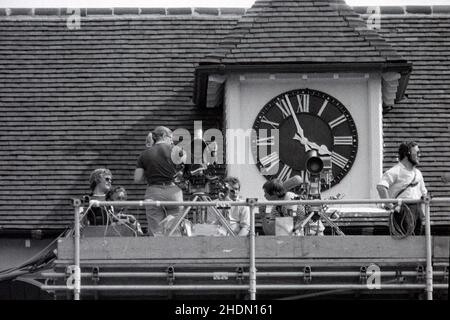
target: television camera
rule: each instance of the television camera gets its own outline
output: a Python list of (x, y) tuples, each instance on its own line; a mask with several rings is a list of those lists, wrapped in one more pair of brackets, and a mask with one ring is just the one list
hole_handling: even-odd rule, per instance
[[(317, 150), (312, 149), (307, 152), (306, 157), (305, 166), (307, 171), (301, 186), (298, 199), (307, 200), (321, 200), (321, 190), (323, 186), (330, 186), (332, 178), (331, 157), (320, 157)], [(330, 225), (333, 233), (341, 235), (345, 235), (340, 229), (331, 219), (336, 212), (332, 213), (329, 218), (326, 214), (327, 206), (325, 205), (319, 204), (305, 205), (305, 214), (306, 218), (298, 222), (294, 228), (299, 235), (323, 235), (324, 224)], [(341, 198), (341, 195), (336, 196), (331, 198), (336, 199)]]
[[(184, 150), (180, 149), (180, 158), (191, 160), (181, 164), (180, 169), (175, 175), (175, 183), (186, 193), (191, 196), (191, 201), (212, 201), (212, 197), (221, 200), (225, 200), (225, 195), (231, 191), (230, 186), (224, 182), (223, 175), (225, 171), (224, 164), (217, 164), (217, 146), (213, 136), (209, 143), (205, 142), (197, 132), (197, 138), (193, 139), (188, 146), (188, 150)], [(190, 211), (192, 214), (191, 220), (194, 225), (197, 223), (204, 224), (208, 222), (208, 208), (204, 206), (194, 207), (185, 208), (180, 220), (184, 220)], [(218, 206), (216, 207), (209, 207), (211, 211), (217, 218), (227, 232), (231, 235), (236, 236), (224, 216), (223, 210), (231, 208), (228, 206)], [(195, 150), (201, 150), (201, 152), (195, 152)], [(197, 147), (201, 144), (201, 149)], [(171, 235), (172, 231), (168, 234)]]
[[(191, 195), (198, 194), (203, 194), (216, 197), (225, 186), (222, 178), (225, 168), (223, 164), (218, 164), (216, 160), (217, 158), (217, 145), (213, 137), (209, 143), (206, 143), (203, 139), (199, 138), (194, 139), (190, 144), (188, 150), (180, 150), (180, 158), (184, 156), (181, 153), (185, 153), (184, 158), (191, 160), (186, 163), (182, 163), (179, 170), (175, 176), (175, 182), (182, 190)], [(191, 151), (196, 144), (201, 145), (201, 151), (197, 155), (195, 152), (191, 153)]]

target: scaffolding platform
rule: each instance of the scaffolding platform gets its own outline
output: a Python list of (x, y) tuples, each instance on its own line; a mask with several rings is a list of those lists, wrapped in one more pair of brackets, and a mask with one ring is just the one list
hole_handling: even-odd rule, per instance
[[(398, 240), (388, 236), (256, 236), (255, 241), (256, 291), (257, 299), (325, 297), (343, 298), (348, 297), (377, 298), (421, 298), (425, 295), (426, 245), (425, 236), (413, 236)], [(82, 237), (80, 241), (81, 299), (108, 298), (205, 299), (248, 299), (249, 277), (250, 240), (246, 237)], [(55, 290), (56, 298), (71, 299), (71, 291), (67, 290), (68, 268), (74, 264), (74, 242), (72, 238), (59, 239), (54, 270), (43, 274), (50, 289)], [(432, 240), (433, 288), (434, 299), (448, 299), (448, 278), (450, 237), (434, 236)]]

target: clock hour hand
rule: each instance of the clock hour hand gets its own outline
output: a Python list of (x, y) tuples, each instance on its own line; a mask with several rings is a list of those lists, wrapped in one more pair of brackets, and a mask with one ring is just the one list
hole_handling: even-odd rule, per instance
[(331, 153), (325, 145), (319, 145), (313, 142), (310, 142), (307, 138), (299, 136), (300, 135), (295, 135), (294, 138), (295, 139), (299, 140), (301, 143), (305, 145), (305, 148), (308, 147), (311, 149), (313, 149), (317, 150), (320, 155), (327, 155), (331, 156)]

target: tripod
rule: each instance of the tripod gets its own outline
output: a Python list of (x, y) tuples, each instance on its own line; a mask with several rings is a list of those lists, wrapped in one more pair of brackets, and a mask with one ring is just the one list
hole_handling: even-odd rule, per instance
[[(223, 216), (221, 212), (215, 207), (212, 206), (210, 207), (212, 211), (216, 216), (222, 225), (223, 225), (230, 235), (235, 236), (236, 236), (235, 232), (232, 229), (228, 222)], [(193, 206), (189, 206), (189, 207), (185, 209), (183, 213), (179, 218), (177, 221), (170, 230), (168, 236), (171, 236), (176, 229), (177, 229), (181, 222), (186, 216), (189, 212)], [(203, 192), (196, 192), (192, 194), (194, 196), (192, 200), (193, 202), (200, 201), (212, 202), (212, 199), (207, 195)]]
[(308, 222), (316, 215), (320, 216), (317, 220), (317, 228), (319, 228), (319, 221), (323, 220), (327, 225), (339, 235), (345, 235), (340, 229), (337, 224), (334, 223), (330, 218), (323, 214), (323, 209), (322, 207), (316, 208), (318, 207), (314, 207), (310, 214), (309, 214), (305, 220), (303, 220), (300, 226), (300, 230), (304, 230), (305, 227)]
[[(318, 230), (320, 225), (320, 221), (322, 221), (330, 227), (334, 231), (339, 235), (346, 235), (340, 230), (339, 226), (323, 213), (323, 205), (317, 205), (315, 206), (311, 206), (311, 211), (308, 215), (306, 219), (302, 221), (299, 229), (303, 232), (306, 225), (313, 217), (318, 216), (317, 220), (317, 232)], [(321, 185), (320, 176), (316, 175), (310, 175), (310, 182), (306, 188), (307, 192), (308, 198), (312, 200), (317, 199), (321, 200)]]

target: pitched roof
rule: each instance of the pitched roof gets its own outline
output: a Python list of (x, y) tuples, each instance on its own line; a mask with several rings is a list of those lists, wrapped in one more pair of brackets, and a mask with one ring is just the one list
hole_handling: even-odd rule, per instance
[[(447, 197), (450, 193), (450, 181), (446, 182), (444, 175), (450, 175), (450, 39), (450, 6), (445, 7), (437, 6), (409, 7), (399, 7), (381, 8), (381, 29), (377, 31), (388, 42), (393, 45), (396, 51), (413, 63), (413, 68), (405, 94), (405, 99), (395, 105), (383, 118), (384, 132), (385, 169), (391, 166), (396, 160), (398, 146), (402, 141), (414, 140), (419, 143), (422, 154), (420, 168), (423, 174), (428, 189), (434, 197)], [(432, 204), (433, 215), (449, 220), (450, 204)], [(367, 19), (367, 7), (361, 7), (355, 9), (362, 14)]]
[(239, 21), (237, 25), (225, 38), (219, 47), (217, 53), (220, 63), (227, 64), (291, 63), (373, 63), (406, 62), (376, 31), (368, 29), (366, 23), (342, 0), (257, 0), (254, 4)]
[[(144, 192), (144, 186), (137, 186), (131, 182), (137, 156), (144, 146), (146, 133), (158, 125), (168, 125), (173, 128), (192, 126), (192, 119), (203, 119), (208, 126), (220, 127), (222, 119), (216, 110), (197, 109), (191, 101), (195, 67), (235, 27), (244, 10), (214, 9), (155, 9), (150, 10), (82, 10), (81, 30), (69, 30), (66, 25), (67, 18), (60, 9), (32, 10), (33, 16), (23, 16), (31, 10), (0, 10), (0, 233), (5, 230), (61, 229), (72, 224), (72, 208), (70, 198), (88, 194), (88, 176), (95, 167), (108, 167), (113, 171), (115, 185), (124, 185), (129, 191), (130, 199), (140, 199)], [(421, 167), (429, 190), (436, 196), (449, 196), (450, 186), (441, 180), (442, 173), (450, 173), (450, 71), (450, 43), (447, 39), (450, 32), (450, 8), (440, 7), (381, 8), (381, 29), (377, 32), (403, 56), (414, 65), (405, 99), (384, 116), (385, 169), (395, 162), (396, 149), (400, 141), (411, 138), (419, 142), (423, 151)], [(442, 218), (450, 212), (450, 207), (433, 205), (433, 216)], [(358, 8), (366, 20), (366, 8)], [(145, 210), (139, 208), (138, 212), (142, 219)]]
[[(236, 22), (236, 14), (203, 14), (189, 10), (189, 14), (144, 14), (132, 16), (90, 15), (81, 18), (80, 30), (69, 30), (66, 24), (67, 16), (52, 15), (40, 16), (0, 16), (0, 229), (61, 229), (73, 223), (73, 212), (71, 198), (89, 194), (89, 174), (95, 168), (106, 167), (112, 170), (115, 185), (124, 185), (132, 199), (141, 199), (146, 186), (131, 183), (137, 157), (144, 147), (146, 134), (160, 124), (173, 128), (192, 128), (194, 120), (203, 120), (204, 129), (211, 127), (221, 128), (221, 120), (216, 111), (200, 110), (191, 101), (194, 72), (197, 62), (214, 47)], [(145, 214), (141, 208), (138, 213)]]
[(409, 63), (402, 57), (374, 30), (369, 29), (367, 23), (342, 0), (257, 0), (253, 6), (248, 10), (212, 54), (201, 62), (202, 66), (198, 67), (194, 97), (199, 106), (205, 103), (204, 97), (206, 77), (211, 74), (237, 70), (242, 71), (259, 64), (264, 71), (272, 70), (290, 72), (310, 72), (351, 70), (382, 71), (385, 75), (383, 83), (383, 102), (387, 107), (402, 98), (411, 67)]

